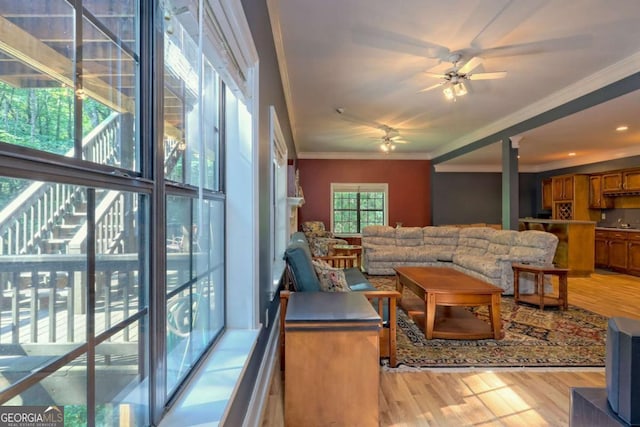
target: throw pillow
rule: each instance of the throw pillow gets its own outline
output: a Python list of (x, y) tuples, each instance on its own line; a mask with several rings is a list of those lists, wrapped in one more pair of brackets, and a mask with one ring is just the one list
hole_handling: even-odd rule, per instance
[(320, 283), (321, 291), (328, 292), (350, 292), (351, 290), (348, 286), (344, 272), (342, 269), (330, 267), (329, 264), (322, 260), (313, 260), (312, 262)]

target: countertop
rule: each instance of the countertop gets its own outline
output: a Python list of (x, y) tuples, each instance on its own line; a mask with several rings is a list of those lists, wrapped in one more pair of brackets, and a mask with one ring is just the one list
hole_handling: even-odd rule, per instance
[(595, 225), (596, 223), (595, 221), (573, 220), (548, 219), (528, 218), (520, 218), (519, 220), (520, 222), (531, 223), (554, 224), (591, 224)]
[(605, 226), (596, 226), (596, 230), (609, 231), (615, 231), (636, 232), (640, 232), (640, 229), (634, 228), (615, 227), (613, 226), (609, 227)]

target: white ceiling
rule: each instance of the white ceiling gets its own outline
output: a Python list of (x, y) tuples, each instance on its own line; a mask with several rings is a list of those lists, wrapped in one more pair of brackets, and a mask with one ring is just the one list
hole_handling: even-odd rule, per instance
[[(269, 8), (297, 154), (299, 158), (435, 158), (489, 136), (594, 90), (640, 71), (640, 1), (624, 0), (401, 0), (268, 0)], [(520, 133), (520, 170), (539, 171), (640, 154), (640, 91), (636, 91), (543, 126)], [(445, 99), (440, 88), (424, 92), (418, 91), (439, 82), (423, 72), (443, 73), (451, 64), (443, 60), (452, 52), (462, 52), (463, 61), (477, 55), (484, 59), (479, 72), (507, 71), (506, 79), (469, 81), (470, 93), (452, 102)], [(500, 144), (494, 144), (439, 165), (439, 170), (500, 170)], [(378, 142), (383, 135), (380, 124), (396, 128), (406, 144), (398, 144), (394, 153), (381, 155)], [(614, 132), (620, 123), (630, 126), (627, 132)]]

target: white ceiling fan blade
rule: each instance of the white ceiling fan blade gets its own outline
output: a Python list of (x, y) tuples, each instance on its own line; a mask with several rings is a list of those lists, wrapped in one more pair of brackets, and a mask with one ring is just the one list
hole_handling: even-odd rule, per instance
[(443, 74), (442, 73), (424, 72), (424, 74), (428, 77), (436, 78), (441, 79), (443, 78)]
[(466, 77), (470, 80), (479, 80), (500, 79), (506, 77), (507, 73), (506, 71), (501, 71), (499, 72), (491, 72), (483, 73), (471, 74)]
[(418, 91), (418, 93), (424, 92), (435, 89), (442, 86), (444, 83), (445, 82), (441, 82), (436, 84), (435, 84), (431, 86), (424, 88)]
[(463, 65), (458, 71), (461, 74), (466, 74), (470, 73), (482, 63), (482, 58), (476, 56), (472, 58)]

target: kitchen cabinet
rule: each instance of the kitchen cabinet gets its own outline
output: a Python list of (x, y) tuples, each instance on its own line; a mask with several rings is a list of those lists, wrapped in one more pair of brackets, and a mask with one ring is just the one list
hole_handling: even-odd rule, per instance
[(595, 251), (595, 266), (607, 268), (609, 265), (609, 255), (608, 236), (608, 232), (599, 230), (595, 230), (595, 243), (594, 247)]
[(640, 170), (629, 170), (623, 172), (623, 189), (626, 191), (640, 191)]
[(552, 181), (553, 201), (569, 201), (573, 200), (574, 196), (574, 178), (573, 174), (568, 176), (563, 176), (553, 177)]
[(640, 276), (640, 233), (634, 232), (628, 232), (627, 255), (627, 272), (633, 275)]
[(547, 178), (542, 181), (542, 191), (541, 189), (542, 197), (542, 209), (547, 210), (551, 210), (553, 205), (552, 184), (552, 178)]
[(609, 268), (620, 271), (626, 271), (627, 267), (627, 232), (621, 231), (614, 232), (609, 232), (608, 240), (609, 248)]
[(604, 193), (622, 191), (622, 172), (611, 172), (613, 173), (602, 174), (602, 189)]
[(595, 235), (595, 266), (603, 268), (607, 268), (631, 275), (640, 276), (640, 232), (632, 230), (601, 229), (597, 229)]
[(605, 197), (603, 193), (602, 182), (602, 175), (591, 175), (589, 178), (589, 208), (594, 209), (604, 209), (613, 207), (613, 200), (609, 197)]
[(628, 169), (630, 170), (625, 170), (607, 173), (602, 175), (602, 187), (603, 193), (619, 193), (640, 192), (640, 169)]
[(589, 210), (589, 175), (576, 174), (574, 175), (568, 175), (552, 177), (552, 218), (560, 220), (573, 220), (590, 221), (594, 220), (595, 212)]

